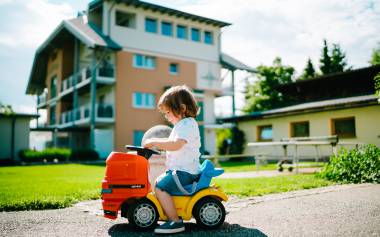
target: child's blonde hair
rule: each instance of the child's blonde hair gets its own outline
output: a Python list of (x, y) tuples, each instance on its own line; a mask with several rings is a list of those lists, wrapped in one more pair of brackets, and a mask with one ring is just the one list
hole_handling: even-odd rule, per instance
[(198, 106), (195, 98), (191, 90), (185, 85), (180, 86), (174, 86), (165, 91), (163, 95), (160, 98), (158, 102), (158, 109), (163, 113), (165, 109), (171, 111), (175, 116), (179, 116), (183, 118), (187, 117), (191, 117), (195, 118), (198, 113)]

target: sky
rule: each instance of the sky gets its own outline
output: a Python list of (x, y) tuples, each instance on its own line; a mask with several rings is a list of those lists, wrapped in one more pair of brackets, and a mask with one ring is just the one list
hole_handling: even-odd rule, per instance
[[(284, 65), (294, 66), (299, 76), (305, 66), (309, 57), (317, 69), (324, 39), (327, 39), (330, 46), (334, 43), (338, 43), (346, 54), (348, 65), (357, 68), (368, 66), (372, 50), (380, 41), (380, 0), (307, 0), (303, 1), (295, 0), (203, 0), (147, 0), (148, 2), (231, 23), (232, 25), (222, 29), (222, 51), (229, 54), (252, 67), (256, 67), (260, 65), (271, 65), (275, 57), (280, 56)], [(16, 112), (36, 113), (36, 98), (25, 94), (27, 84), (34, 56), (36, 50), (62, 20), (77, 16), (78, 11), (85, 10), (89, 0), (71, 0), (67, 1), (49, 0), (0, 0), (0, 102), (11, 105)], [(216, 109), (217, 115), (223, 111), (228, 114), (231, 108), (222, 100), (216, 101)], [(244, 84), (240, 82), (248, 75), (240, 71), (237, 76), (239, 84), (236, 90), (243, 90)], [(237, 108), (243, 107), (244, 102), (242, 93), (237, 95)]]

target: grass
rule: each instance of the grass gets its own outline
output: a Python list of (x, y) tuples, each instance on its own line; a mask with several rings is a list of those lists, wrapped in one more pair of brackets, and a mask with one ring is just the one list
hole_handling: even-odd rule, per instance
[[(15, 167), (0, 167), (0, 211), (38, 210), (45, 209), (52, 209), (68, 207), (75, 203), (80, 201), (100, 198), (101, 182), (104, 175), (104, 165), (62, 164), (64, 165), (49, 165), (37, 166)], [(230, 195), (245, 196), (253, 196), (302, 189), (314, 188), (333, 184), (333, 182), (323, 180), (318, 178), (313, 175), (295, 175), (291, 176), (242, 179), (215, 179), (216, 183), (222, 186), (225, 192)]]
[(224, 191), (229, 195), (235, 195), (240, 197), (255, 196), (261, 196), (267, 194), (285, 192), (304, 189), (308, 189), (321, 187), (335, 184), (334, 182), (328, 181), (317, 177), (313, 174), (300, 174), (296, 175), (287, 176), (265, 177), (256, 178), (226, 179), (216, 179), (212, 181), (221, 186)]
[(104, 166), (95, 166), (87, 165), (69, 164), (67, 165), (51, 165), (23, 167), (4, 167), (0, 168), (0, 211), (10, 211), (34, 209), (53, 209), (67, 207), (79, 201), (86, 200), (96, 199), (100, 198), (101, 183), (104, 173)]
[[(222, 162), (219, 162), (220, 166), (226, 171), (224, 172), (242, 172), (253, 171), (257, 171), (255, 163), (252, 161), (226, 161)], [(275, 163), (269, 163), (265, 165), (260, 165), (259, 169), (260, 171), (265, 170), (277, 170), (277, 164)], [(324, 163), (319, 162), (319, 166), (316, 162), (300, 162), (300, 166), (315, 167), (321, 167), (321, 163), (322, 165)]]

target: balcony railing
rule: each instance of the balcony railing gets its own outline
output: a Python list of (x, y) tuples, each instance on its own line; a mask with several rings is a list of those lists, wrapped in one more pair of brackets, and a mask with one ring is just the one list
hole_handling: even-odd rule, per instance
[[(113, 65), (109, 65), (111, 66), (103, 67), (98, 67), (96, 70), (97, 81), (102, 82), (111, 83), (115, 81), (115, 70)], [(82, 86), (90, 82), (91, 76), (91, 68), (89, 67), (85, 67), (87, 68), (84, 68), (78, 72), (77, 82), (77, 86)], [(61, 93), (67, 93), (74, 85), (74, 77), (75, 73), (62, 81), (61, 88)]]
[[(63, 125), (69, 125), (73, 122), (81, 124), (89, 123), (90, 121), (90, 105), (84, 105), (75, 110), (69, 110), (61, 113), (60, 124)], [(96, 122), (113, 122), (114, 120), (114, 109), (113, 105), (109, 104), (97, 104), (95, 114), (96, 118)]]
[(42, 94), (37, 97), (37, 106), (41, 106), (46, 105), (47, 99), (47, 94), (48, 93), (44, 92)]

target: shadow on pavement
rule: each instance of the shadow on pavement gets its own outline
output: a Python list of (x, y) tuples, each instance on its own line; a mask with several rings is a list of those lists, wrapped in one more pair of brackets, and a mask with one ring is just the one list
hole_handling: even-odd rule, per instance
[[(207, 237), (228, 236), (239, 236), (262, 237), (267, 237), (267, 235), (257, 229), (253, 228), (249, 228), (243, 227), (237, 224), (230, 224), (226, 222), (218, 229), (214, 230), (208, 230), (202, 229), (194, 223), (185, 223), (186, 232), (180, 233), (174, 235), (179, 237), (182, 236), (194, 236), (205, 237), (207, 234)], [(126, 236), (150, 236), (154, 235), (153, 230), (149, 231), (138, 231), (131, 226), (131, 225), (127, 223), (125, 224), (115, 224), (109, 229), (108, 234), (113, 237)]]

